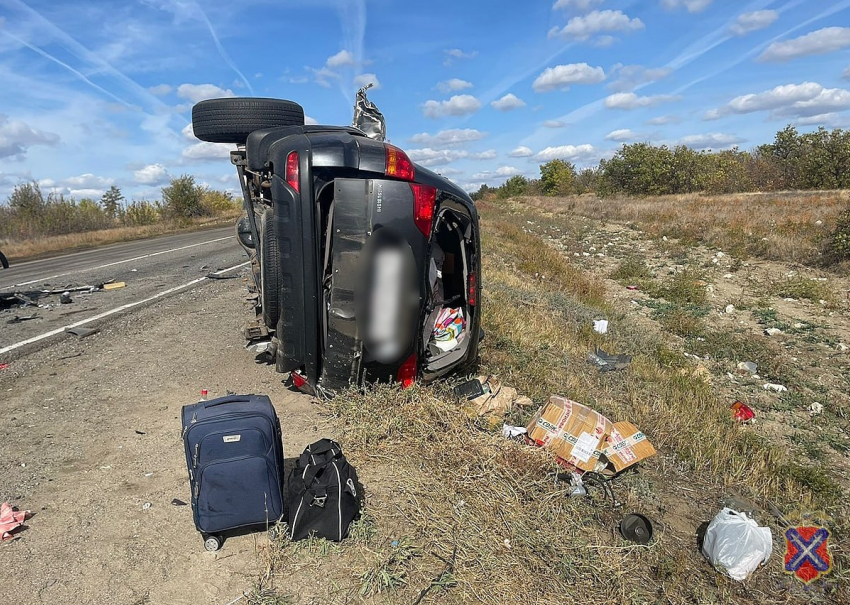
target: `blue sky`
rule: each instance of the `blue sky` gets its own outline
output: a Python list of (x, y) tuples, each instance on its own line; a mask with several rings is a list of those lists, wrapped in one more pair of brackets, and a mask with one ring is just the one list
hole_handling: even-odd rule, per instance
[(537, 175), (540, 162), (559, 157), (586, 166), (612, 154), (624, 142), (684, 143), (699, 148), (749, 148), (769, 140), (789, 122), (804, 130), (850, 126), (850, 0), (641, 0), (432, 0), (426, 3), (385, 0), (51, 0), (0, 0), (0, 199), (22, 180), (37, 179), (44, 189), (81, 197), (97, 195), (114, 183), (130, 198), (156, 199), (170, 177), (188, 172), (212, 187), (237, 190), (226, 146), (199, 143), (189, 129), (192, 103), (211, 96), (250, 95), (286, 98), (302, 103), (309, 118), (325, 124), (349, 124), (354, 93), (359, 84), (373, 80), (378, 86), (369, 96), (386, 115), (389, 139), (417, 161), (474, 190), (482, 183), (496, 185), (512, 174)]

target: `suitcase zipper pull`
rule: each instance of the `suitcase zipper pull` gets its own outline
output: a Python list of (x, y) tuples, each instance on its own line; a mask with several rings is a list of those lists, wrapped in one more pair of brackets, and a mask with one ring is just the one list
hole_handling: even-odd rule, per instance
[(195, 443), (195, 451), (193, 461), (193, 468), (197, 468), (199, 457), (199, 443)]
[(199, 495), (199, 483), (196, 483), (194, 487), (194, 497), (196, 501)]

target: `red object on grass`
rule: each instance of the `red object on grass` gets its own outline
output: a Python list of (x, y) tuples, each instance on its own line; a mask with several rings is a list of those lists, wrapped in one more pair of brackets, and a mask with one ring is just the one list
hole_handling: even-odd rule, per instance
[(753, 419), (755, 415), (752, 409), (740, 401), (736, 401), (730, 408), (736, 421), (743, 422), (747, 422)]
[(1, 365), (0, 363), (0, 370), (4, 370), (8, 368), (10, 364), (6, 363), (2, 363)]

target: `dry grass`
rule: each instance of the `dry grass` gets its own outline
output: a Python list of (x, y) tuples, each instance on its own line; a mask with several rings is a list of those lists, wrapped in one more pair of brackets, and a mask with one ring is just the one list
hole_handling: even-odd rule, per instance
[(556, 214), (573, 215), (632, 224), (655, 237), (667, 236), (710, 245), (744, 258), (748, 256), (813, 265), (820, 264), (830, 234), (837, 222), (840, 213), (850, 205), (850, 191), (826, 192), (750, 193), (716, 196), (694, 194), (644, 198), (624, 197), (600, 199), (594, 196), (576, 196), (564, 198), (524, 198), (524, 202), (535, 208)]
[[(724, 402), (698, 372), (699, 368), (668, 346), (659, 334), (640, 327), (606, 301), (605, 286), (524, 227), (536, 217), (482, 204), (484, 330), (481, 367), (540, 403), (553, 393), (566, 395), (616, 419), (629, 419), (649, 435), (660, 454), (615, 481), (615, 491), (624, 508), (614, 512), (599, 493), (588, 499), (570, 499), (568, 485), (556, 480), (558, 470), (547, 452), (506, 440), (460, 410), (447, 384), (401, 390), (391, 385), (342, 394), (327, 405), (348, 457), (357, 469), (366, 494), (366, 508), (350, 539), (338, 547), (317, 541), (294, 545), (276, 541), (275, 574), (281, 587), (299, 569), (323, 578), (327, 593), (303, 598), (304, 602), (341, 603), (353, 602), (414, 603), (428, 589), (422, 602), (471, 603), (545, 603), (564, 599), (611, 603), (775, 603), (838, 602), (849, 597), (839, 579), (846, 575), (847, 559), (843, 551), (834, 551), (834, 579), (805, 590), (781, 573), (780, 552), (745, 584), (734, 583), (714, 571), (696, 549), (695, 527), (715, 515), (725, 494), (740, 494), (762, 506), (769, 498), (783, 510), (816, 509), (832, 516), (836, 536), (847, 530), (847, 507), (841, 491), (823, 469), (797, 464), (788, 452), (733, 423)], [(627, 544), (616, 533), (617, 520), (634, 510), (654, 518), (659, 535), (648, 548)], [(609, 351), (635, 354), (628, 371), (602, 374), (585, 362), (586, 353), (598, 344)], [(683, 305), (693, 305), (695, 274), (666, 282), (667, 294)], [(590, 329), (591, 319), (606, 316), (616, 328), (603, 337)], [(623, 278), (649, 278), (636, 264), (624, 271)], [(509, 421), (525, 424), (532, 410), (514, 412)], [(758, 520), (780, 534), (775, 521), (762, 510)]]
[(124, 227), (54, 236), (48, 236), (20, 241), (0, 241), (0, 249), (11, 262), (47, 256), (53, 253), (75, 251), (113, 243), (136, 240), (166, 234), (201, 230), (231, 224), (241, 213), (236, 211), (213, 218), (196, 219), (189, 223), (162, 222), (151, 225), (131, 227)]

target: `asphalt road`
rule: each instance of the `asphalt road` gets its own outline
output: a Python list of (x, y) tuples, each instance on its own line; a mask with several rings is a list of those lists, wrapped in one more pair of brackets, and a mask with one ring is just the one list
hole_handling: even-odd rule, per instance
[[(42, 345), (45, 341), (57, 338), (76, 338), (63, 333), (64, 328), (77, 324), (95, 328), (111, 317), (128, 312), (152, 301), (189, 287), (203, 287), (209, 280), (202, 279), (208, 274), (225, 270), (221, 277), (244, 277), (245, 271), (240, 265), (247, 261), (247, 257), (236, 241), (232, 227), (164, 236), (143, 240), (114, 244), (90, 250), (14, 264), (8, 269), (0, 269), (0, 292), (22, 292), (35, 301), (39, 306), (14, 305), (9, 307), (0, 306), (0, 363)], [(126, 283), (125, 287), (117, 289), (71, 292), (72, 303), (60, 304), (59, 295), (44, 292), (98, 285), (112, 280)]]

